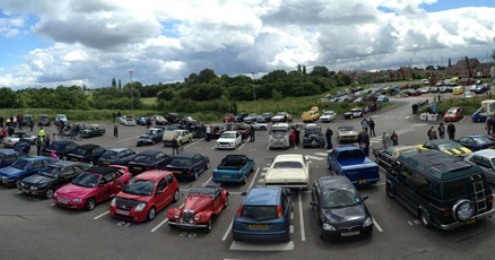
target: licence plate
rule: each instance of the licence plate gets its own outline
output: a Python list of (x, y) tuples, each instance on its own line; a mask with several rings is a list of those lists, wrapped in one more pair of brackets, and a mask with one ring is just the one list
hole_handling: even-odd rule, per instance
[(366, 179), (361, 179), (357, 182), (360, 184), (366, 184), (367, 180), (366, 182)]
[(223, 175), (223, 178), (228, 179), (232, 178), (231, 177), (231, 175)]
[(116, 213), (122, 215), (129, 216), (129, 211), (126, 211), (118, 209), (117, 208)]
[(70, 158), (71, 161), (78, 161), (78, 159), (76, 158)]
[(174, 170), (173, 173), (180, 174), (183, 172), (179, 170)]
[(63, 204), (68, 204), (68, 200), (64, 198), (59, 198), (58, 201)]
[(351, 232), (345, 232), (341, 233), (342, 238), (343, 237), (352, 236), (359, 235), (360, 233), (360, 231), (353, 231)]
[(268, 225), (252, 224), (248, 225), (248, 228), (251, 229), (256, 229), (254, 230), (263, 229), (268, 229)]
[(134, 168), (134, 170), (142, 170), (142, 167), (136, 166), (132, 168)]

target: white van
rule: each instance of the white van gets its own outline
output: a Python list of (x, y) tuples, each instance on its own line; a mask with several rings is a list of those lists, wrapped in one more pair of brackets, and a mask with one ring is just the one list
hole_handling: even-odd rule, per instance
[(290, 146), (290, 140), (289, 135), (290, 131), (288, 123), (277, 123), (272, 126), (272, 127), (270, 131), (269, 140), (269, 147), (270, 149), (275, 148), (289, 148)]

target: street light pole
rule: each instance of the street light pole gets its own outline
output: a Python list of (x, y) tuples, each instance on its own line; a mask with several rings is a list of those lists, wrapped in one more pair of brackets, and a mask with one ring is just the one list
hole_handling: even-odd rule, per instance
[(132, 115), (134, 118), (134, 114), (133, 99), (133, 94), (132, 81), (132, 77), (133, 71), (131, 70), (129, 70), (130, 80), (129, 85), (131, 93), (131, 107)]
[(253, 101), (255, 101), (255, 88), (254, 79), (255, 81), (254, 74), (254, 70), (252, 73), (252, 78), (253, 82), (252, 86), (253, 92)]

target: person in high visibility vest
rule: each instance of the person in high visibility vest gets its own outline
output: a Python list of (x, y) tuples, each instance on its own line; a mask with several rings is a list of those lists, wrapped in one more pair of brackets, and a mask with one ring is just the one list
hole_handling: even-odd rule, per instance
[(42, 126), (41, 126), (39, 131), (38, 132), (38, 138), (42, 140), (44, 140), (45, 134), (45, 132)]

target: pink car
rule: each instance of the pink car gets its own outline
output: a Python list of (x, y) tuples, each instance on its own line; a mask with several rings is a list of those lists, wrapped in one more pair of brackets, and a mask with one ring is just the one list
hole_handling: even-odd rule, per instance
[(130, 182), (131, 175), (126, 166), (111, 165), (108, 167), (93, 167), (77, 176), (72, 182), (58, 189), (54, 194), (53, 199), (56, 205), (66, 208), (75, 209), (83, 209), (90, 210), (94, 209), (97, 204), (114, 197), (126, 184)]

